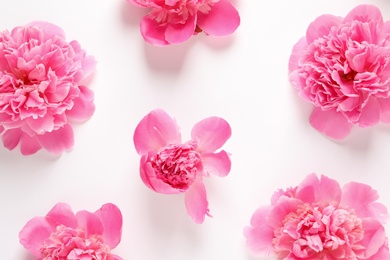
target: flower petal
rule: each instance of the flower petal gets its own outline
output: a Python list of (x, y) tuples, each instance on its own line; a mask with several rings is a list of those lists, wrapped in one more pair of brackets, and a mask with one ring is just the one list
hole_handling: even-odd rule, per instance
[(4, 146), (5, 147), (10, 150), (13, 150), (19, 143), (23, 132), (18, 128), (17, 129), (13, 129), (5, 130), (4, 135), (3, 133), (2, 139)]
[(366, 104), (362, 109), (359, 119), (357, 123), (360, 127), (367, 127), (372, 126), (378, 124), (380, 120), (380, 116), (381, 108), (379, 103), (378, 103), (376, 98), (369, 98), (369, 99)]
[(74, 104), (71, 110), (66, 111), (66, 115), (71, 118), (77, 121), (83, 121), (88, 119), (93, 115), (95, 110), (95, 106), (93, 102), (94, 100), (94, 93), (88, 88), (84, 86), (80, 86), (79, 89), (80, 89), (80, 93), (78, 97), (73, 100)]
[(42, 147), (35, 136), (32, 137), (25, 133), (23, 133), (20, 140), (20, 150), (23, 155), (30, 155), (34, 154), (39, 151)]
[[(289, 60), (288, 68), (289, 72), (293, 72), (299, 68), (299, 60), (303, 55), (307, 46), (307, 42), (305, 37), (302, 37), (293, 47)], [(302, 84), (296, 84), (303, 80), (299, 76), (299, 75), (294, 76), (294, 74), (290, 74), (289, 79), (290, 77), (290, 82), (295, 86), (302, 86), (302, 87), (306, 85), (305, 81), (302, 82)]]
[(211, 10), (207, 13), (198, 12), (197, 17), (197, 25), (207, 34), (218, 36), (223, 36), (228, 35), (232, 33), (237, 29), (240, 24), (240, 17), (238, 12), (231, 2), (227, 0), (221, 0), (215, 3), (211, 8)]
[(377, 100), (380, 106), (381, 111), (380, 114), (380, 121), (384, 123), (390, 123), (390, 99), (388, 98), (379, 98)]
[(205, 216), (206, 215), (210, 216), (209, 213), (208, 203), (207, 199), (206, 190), (202, 180), (199, 179), (194, 182), (186, 192), (185, 195), (185, 203), (187, 211), (187, 212), (191, 217), (194, 221), (195, 223), (200, 224), (204, 222)]
[(352, 128), (353, 124), (350, 123), (343, 114), (333, 109), (331, 110), (323, 111), (321, 108), (315, 107), (310, 117), (310, 123), (315, 129), (324, 134), (334, 139), (343, 139), (348, 136)]
[(98, 209), (95, 213), (100, 219), (103, 225), (104, 230), (103, 235), (105, 243), (112, 249), (118, 245), (121, 240), (122, 230), (122, 215), (118, 207), (111, 203), (104, 204), (99, 210)]
[(298, 199), (292, 198), (290, 198), (286, 196), (283, 196), (279, 198), (278, 203), (274, 206), (270, 212), (268, 220), (269, 225), (274, 228), (279, 227), (281, 224), (284, 218), (291, 212), (295, 212), (297, 209), (298, 205), (302, 205), (302, 201)]
[(69, 205), (65, 203), (58, 203), (47, 213), (46, 217), (51, 219), (56, 225), (63, 225), (68, 227), (75, 228), (77, 227), (77, 221), (74, 213)]
[(306, 33), (306, 39), (309, 46), (314, 40), (315, 40), (321, 37), (328, 35), (332, 27), (338, 25), (342, 22), (342, 18), (332, 15), (326, 14), (320, 16), (313, 21), (308, 27)]
[(37, 135), (37, 138), (42, 147), (51, 152), (55, 154), (59, 154), (63, 152), (72, 148), (74, 143), (73, 131), (72, 128), (68, 125), (64, 125), (64, 126), (60, 128), (57, 130), (50, 132), (46, 132), (45, 134), (41, 135)]
[(79, 228), (80, 227), (83, 228), (85, 232), (85, 236), (88, 237), (92, 235), (103, 235), (103, 225), (100, 219), (96, 214), (89, 212), (85, 210), (83, 210), (76, 213), (77, 224)]
[[(366, 250), (364, 252), (364, 258), (360, 258), (363, 259), (367, 259), (373, 256), (378, 253), (378, 252), (383, 246), (386, 242), (386, 234), (383, 225), (376, 220), (371, 218), (367, 218), (369, 219), (363, 219), (364, 238), (363, 239), (360, 243), (364, 246)], [(380, 258), (372, 258), (375, 259), (382, 259)]]
[(231, 169), (231, 161), (229, 155), (229, 154), (222, 150), (218, 153), (203, 153), (202, 155), (202, 159), (204, 170), (205, 172), (210, 173), (216, 175), (220, 177), (224, 177), (227, 176)]
[(146, 42), (154, 45), (158, 45), (162, 46), (170, 44), (169, 43), (165, 38), (165, 32), (167, 27), (166, 26), (162, 26), (159, 24), (153, 19), (147, 16), (146, 16), (144, 17), (143, 17), (140, 23), (140, 28), (141, 34)]
[(184, 42), (190, 38), (194, 33), (196, 25), (196, 20), (195, 16), (189, 16), (187, 20), (186, 20), (184, 24), (168, 24), (168, 25), (165, 32), (165, 40), (170, 43), (173, 44), (179, 44)]
[(48, 22), (42, 21), (34, 21), (30, 23), (26, 26), (36, 26), (40, 27), (43, 32), (44, 41), (46, 41), (55, 38), (53, 37), (58, 37), (65, 38), (65, 32), (59, 27), (58, 26)]
[(199, 147), (197, 148), (198, 152), (203, 153), (213, 152), (220, 148), (231, 136), (231, 129), (229, 124), (223, 119), (219, 117), (211, 117), (204, 119), (197, 123), (193, 128), (191, 134), (191, 138), (198, 143)]
[(181, 143), (181, 135), (178, 127), (175, 120), (170, 117), (166, 112), (161, 109), (157, 109), (152, 111), (147, 115), (143, 118), (137, 126), (135, 130), (133, 139), (136, 150), (140, 155), (146, 154), (150, 150), (154, 150), (156, 151), (163, 147), (169, 143)]

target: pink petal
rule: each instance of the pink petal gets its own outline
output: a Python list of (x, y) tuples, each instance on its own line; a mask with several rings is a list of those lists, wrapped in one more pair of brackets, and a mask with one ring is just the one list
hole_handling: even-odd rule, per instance
[(64, 203), (58, 203), (47, 213), (46, 217), (51, 219), (56, 225), (63, 225), (67, 227), (76, 228), (77, 226), (77, 221), (75, 216), (71, 208), (68, 204)]
[(143, 17), (140, 23), (140, 28), (141, 34), (146, 42), (147, 42), (154, 45), (161, 46), (168, 45), (169, 43), (165, 38), (165, 32), (167, 27), (166, 26), (162, 26), (155, 21), (155, 20), (148, 17), (148, 16), (144, 16), (146, 17)]
[(361, 114), (357, 123), (360, 127), (367, 127), (375, 125), (379, 123), (380, 117), (381, 108), (379, 103), (378, 103), (376, 98), (369, 98), (368, 102), (367, 103), (362, 109)]
[(55, 225), (54, 227), (46, 218), (42, 217), (35, 217), (27, 222), (19, 233), (19, 240), (22, 245), (31, 253), (36, 256), (40, 256), (39, 250), (44, 240), (48, 238), (55, 229)]
[(122, 230), (122, 215), (118, 207), (111, 203), (104, 204), (99, 210), (98, 209), (95, 213), (100, 219), (103, 225), (104, 230), (103, 235), (105, 243), (112, 249), (118, 245), (121, 240)]
[[(307, 46), (307, 42), (305, 37), (302, 37), (293, 47), (289, 60), (288, 68), (289, 72), (293, 72), (293, 71), (298, 69), (299, 60), (303, 55), (305, 51)], [(303, 80), (297, 74), (298, 77), (294, 77), (290, 74), (290, 80), (295, 86), (299, 85), (300, 86), (304, 86), (307, 84), (303, 81), (303, 84), (296, 84), (295, 81), (299, 81)], [(293, 80), (296, 79), (298, 80)]]
[(305, 202), (312, 203), (319, 201), (326, 202), (340, 201), (342, 193), (338, 182), (323, 175), (318, 179), (317, 175), (313, 173), (307, 176), (299, 185), (296, 192), (296, 198), (297, 198)]
[(211, 117), (204, 119), (197, 123), (193, 128), (191, 134), (191, 138), (198, 143), (199, 147), (196, 149), (201, 153), (206, 153), (213, 152), (220, 148), (231, 136), (231, 129), (229, 124), (224, 119), (217, 117)]
[(373, 217), (377, 219), (385, 219), (387, 216), (387, 210), (385, 206), (375, 201), (379, 198), (377, 191), (372, 189), (370, 186), (362, 183), (351, 182), (345, 185), (342, 189), (343, 192), (341, 200), (342, 204), (354, 209), (359, 217)]
[(3, 142), (4, 146), (5, 147), (10, 150), (13, 150), (18, 144), (19, 143), (23, 132), (18, 128), (17, 129), (13, 129), (5, 130), (5, 131), (2, 137)]
[(390, 98), (379, 98), (377, 100), (380, 106), (381, 111), (380, 114), (380, 121), (384, 123), (390, 123)]
[(143, 118), (137, 126), (135, 130), (133, 139), (136, 150), (140, 155), (146, 154), (150, 150), (154, 150), (156, 151), (163, 147), (169, 143), (181, 143), (181, 135), (178, 127), (175, 120), (170, 117), (166, 112), (161, 109), (157, 109), (152, 111), (147, 115)]
[(222, 150), (218, 153), (202, 153), (202, 158), (204, 170), (205, 172), (210, 173), (216, 175), (220, 177), (224, 177), (227, 176), (231, 169), (231, 161), (229, 155), (229, 154)]
[(321, 110), (321, 108), (315, 107), (310, 117), (310, 122), (313, 127), (320, 132), (334, 139), (343, 139), (348, 136), (354, 124), (349, 123), (345, 116), (341, 113), (333, 109), (325, 111)]
[(237, 29), (240, 24), (240, 17), (238, 12), (234, 6), (232, 5), (230, 1), (226, 0), (221, 0), (215, 3), (211, 8), (211, 10), (206, 14), (199, 11), (197, 15), (198, 19), (197, 24), (206, 34), (217, 36), (223, 36), (228, 35), (232, 33)]
[[(369, 219), (363, 219), (363, 223), (364, 237), (362, 241), (360, 242), (366, 249), (364, 253), (364, 259), (370, 258), (371, 257), (378, 253), (379, 251), (383, 246), (386, 242), (386, 234), (383, 225), (376, 220), (371, 218), (367, 218)], [(375, 259), (379, 259), (383, 260), (380, 258), (372, 258)]]
[(63, 30), (59, 27), (51, 23), (43, 21), (36, 21), (32, 22), (25, 26), (36, 26), (40, 27), (43, 32), (44, 40), (45, 41), (58, 37), (65, 38), (65, 34)]
[(278, 202), (270, 212), (268, 220), (269, 225), (272, 227), (280, 227), (281, 224), (283, 220), (289, 213), (294, 212), (297, 210), (298, 205), (304, 204), (301, 200), (293, 198), (290, 198), (286, 196), (283, 196), (279, 198)]
[(184, 191), (172, 187), (168, 184), (157, 178), (155, 172), (154, 168), (151, 165), (151, 163), (147, 161), (147, 155), (145, 155), (141, 157), (140, 164), (140, 175), (142, 180), (146, 186), (155, 191), (159, 193), (168, 194), (174, 194), (181, 193)]
[(103, 235), (103, 225), (99, 217), (93, 213), (89, 212), (85, 210), (83, 210), (76, 213), (77, 225), (85, 230), (85, 236), (88, 237), (92, 235)]
[(244, 230), (244, 235), (247, 239), (246, 245), (253, 251), (262, 255), (266, 255), (270, 252), (274, 251), (273, 243), (272, 243), (274, 236), (274, 229), (268, 224), (267, 220), (272, 207), (268, 206), (263, 206), (258, 208), (252, 216), (251, 221), (251, 226), (245, 227)]
[(37, 138), (39, 142), (42, 146), (44, 148), (50, 152), (57, 154), (59, 154), (63, 152), (72, 148), (74, 143), (73, 131), (70, 125), (64, 125), (64, 126), (60, 128), (57, 130), (50, 132), (48, 132), (42, 135), (37, 135)]
[(23, 133), (20, 140), (20, 149), (22, 154), (25, 155), (30, 155), (34, 154), (39, 151), (42, 147), (35, 136), (32, 137), (25, 133)]
[(183, 24), (168, 24), (167, 28), (165, 32), (165, 37), (166, 41), (172, 44), (179, 44), (184, 42), (190, 38), (194, 33), (196, 25), (196, 21), (195, 16), (189, 16), (188, 20)]
[(315, 40), (324, 36), (328, 35), (330, 31), (333, 26), (337, 26), (342, 22), (342, 18), (332, 15), (326, 14), (320, 16), (313, 21), (308, 27), (306, 33), (306, 39), (309, 46), (314, 40)]
[(95, 106), (93, 102), (94, 98), (94, 93), (88, 88), (84, 86), (79, 86), (80, 92), (79, 97), (78, 97), (73, 100), (74, 104), (71, 110), (66, 111), (66, 115), (71, 118), (77, 121), (83, 121), (89, 119), (93, 114), (95, 110)]
[(185, 203), (187, 211), (187, 212), (191, 217), (194, 221), (195, 223), (200, 224), (204, 222), (205, 216), (206, 215), (210, 216), (209, 214), (208, 203), (207, 199), (206, 190), (202, 180), (198, 179), (192, 184), (185, 194)]
[(45, 133), (46, 132), (50, 132), (53, 130), (54, 126), (54, 120), (53, 116), (49, 115), (42, 117), (35, 118), (37, 119), (32, 118), (28, 118), (26, 121), (26, 122), (31, 129), (32, 129), (34, 133), (41, 134)]

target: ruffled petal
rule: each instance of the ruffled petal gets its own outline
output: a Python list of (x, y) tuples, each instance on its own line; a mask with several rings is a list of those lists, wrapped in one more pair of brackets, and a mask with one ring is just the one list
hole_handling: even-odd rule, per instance
[(80, 91), (79, 95), (77, 98), (73, 99), (74, 104), (71, 110), (66, 111), (66, 115), (74, 120), (79, 121), (83, 121), (88, 119), (93, 115), (95, 110), (95, 106), (93, 102), (94, 100), (94, 93), (88, 88), (84, 86), (79, 87)]
[(217, 2), (212, 6), (211, 10), (207, 13), (198, 12), (197, 17), (197, 23), (198, 27), (202, 29), (206, 34), (217, 36), (223, 36), (228, 35), (232, 33), (237, 29), (240, 24), (240, 17), (238, 12), (231, 2), (227, 0), (222, 0)]
[(204, 153), (202, 154), (202, 158), (204, 170), (205, 172), (213, 174), (220, 177), (224, 177), (227, 176), (231, 169), (231, 161), (228, 153), (224, 151), (220, 151), (219, 153)]
[(369, 98), (369, 99), (367, 103), (362, 109), (359, 119), (357, 123), (360, 127), (367, 127), (375, 125), (379, 123), (380, 119), (381, 108), (379, 103), (378, 103), (376, 98)]
[(199, 224), (203, 223), (204, 220), (206, 215), (210, 216), (209, 213), (208, 203), (207, 199), (206, 190), (202, 180), (198, 179), (192, 184), (185, 194), (185, 203), (187, 211), (187, 212), (191, 217), (194, 221), (195, 223)]
[(201, 153), (206, 153), (213, 152), (220, 148), (230, 137), (232, 132), (229, 124), (223, 119), (219, 117), (210, 117), (205, 119), (204, 119), (197, 123), (193, 128), (191, 134), (191, 138), (199, 144), (197, 151)]
[(161, 109), (157, 109), (152, 111), (143, 118), (137, 126), (135, 130), (133, 139), (136, 150), (140, 155), (146, 154), (150, 150), (156, 151), (165, 146), (169, 143), (181, 143), (181, 135), (178, 127), (175, 120), (169, 116), (166, 112)]
[(268, 220), (269, 225), (274, 228), (280, 227), (283, 220), (290, 212), (294, 212), (297, 210), (298, 206), (302, 204), (302, 201), (298, 199), (286, 197), (287, 196), (283, 196), (279, 198), (277, 205), (274, 206), (270, 212)]
[(19, 143), (23, 132), (18, 128), (17, 129), (13, 129), (5, 130), (4, 135), (3, 133), (2, 139), (4, 146), (5, 147), (10, 150), (13, 150)]
[(140, 28), (141, 34), (146, 42), (151, 44), (154, 45), (158, 45), (162, 46), (170, 44), (169, 43), (165, 38), (165, 32), (167, 28), (167, 26), (162, 26), (159, 24), (153, 19), (147, 16), (143, 17), (140, 23)]
[(63, 152), (72, 148), (74, 143), (74, 140), (73, 131), (70, 125), (64, 125), (64, 126), (60, 128), (57, 130), (50, 132), (48, 132), (42, 135), (37, 135), (37, 138), (42, 147), (51, 152), (55, 154), (59, 154)]
[(39, 151), (42, 147), (35, 136), (30, 136), (27, 134), (23, 133), (20, 140), (20, 150), (23, 155), (30, 155), (34, 154)]
[(100, 219), (104, 229), (103, 234), (104, 239), (105, 243), (112, 249), (118, 245), (121, 240), (122, 230), (122, 216), (121, 212), (117, 206), (111, 203), (104, 204), (99, 210), (98, 209), (95, 213)]
[(376, 100), (378, 101), (380, 108), (381, 112), (380, 113), (380, 121), (384, 123), (390, 123), (390, 98), (381, 98)]
[[(288, 69), (290, 73), (298, 69), (299, 67), (299, 60), (303, 55), (307, 47), (307, 42), (305, 37), (303, 37), (293, 46), (291, 54), (289, 58)], [(290, 83), (291, 81), (294, 86), (298, 86), (301, 87), (307, 84), (305, 82), (300, 76), (296, 74), (291, 74), (289, 77)], [(299, 84), (300, 82), (301, 80), (303, 84)]]
[(80, 227), (83, 228), (85, 232), (85, 236), (88, 237), (92, 235), (103, 235), (103, 225), (100, 219), (96, 214), (89, 212), (85, 210), (83, 210), (76, 213), (77, 224), (79, 228)]
[(37, 26), (41, 28), (43, 32), (44, 42), (45, 41), (55, 38), (53, 37), (58, 37), (65, 38), (65, 33), (62, 28), (58, 27), (58, 26), (48, 22), (42, 21), (34, 21), (30, 23), (26, 26)]
[(349, 122), (343, 114), (333, 109), (331, 110), (323, 111), (321, 108), (315, 107), (310, 117), (310, 123), (315, 129), (324, 134), (334, 139), (343, 139), (348, 136), (353, 126), (353, 124)]
[(196, 17), (194, 16), (190, 16), (187, 21), (183, 24), (168, 24), (168, 25), (165, 32), (165, 40), (170, 43), (173, 44), (179, 44), (184, 42), (190, 38), (194, 33), (196, 25)]
[(58, 203), (47, 213), (46, 217), (51, 219), (56, 225), (63, 225), (68, 227), (75, 228), (77, 227), (77, 221), (74, 213), (69, 205), (65, 203)]
[[(366, 251), (365, 249), (362, 259), (372, 259), (369, 257), (372, 257), (377, 254), (386, 242), (386, 234), (383, 225), (376, 220), (371, 218), (367, 218), (369, 219), (363, 219), (363, 223), (364, 237), (360, 244), (365, 247)], [(374, 259), (383, 259), (381, 258), (371, 258)]]
[(308, 44), (310, 45), (313, 41), (317, 39), (325, 36), (329, 34), (330, 31), (333, 26), (337, 26), (342, 22), (342, 18), (332, 15), (326, 14), (320, 16), (313, 21), (308, 27), (306, 33), (306, 39)]

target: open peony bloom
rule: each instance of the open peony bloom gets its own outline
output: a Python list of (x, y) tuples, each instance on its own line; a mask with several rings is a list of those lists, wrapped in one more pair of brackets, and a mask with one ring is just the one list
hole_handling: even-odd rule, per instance
[(0, 32), (0, 136), (5, 147), (12, 150), (19, 144), (21, 153), (25, 155), (33, 154), (43, 148), (52, 153), (59, 154), (73, 147), (73, 131), (70, 125), (71, 120), (80, 122), (91, 117), (94, 112), (93, 92), (82, 83), (94, 70), (96, 63), (93, 57), (87, 55), (77, 41), (66, 42), (63, 30), (55, 25), (45, 22), (37, 21), (26, 25), (14, 28), (11, 32), (7, 31)]
[(350, 259), (389, 260), (390, 256), (388, 242), (383, 224), (388, 216), (386, 207), (377, 201), (379, 195), (369, 186), (361, 183), (351, 182), (340, 188), (338, 182), (323, 175), (319, 178), (314, 174), (310, 174), (296, 187), (276, 191), (271, 199), (271, 204), (259, 207), (252, 216), (251, 225), (244, 229), (248, 247), (257, 254), (275, 256), (279, 259), (293, 260), (304, 259), (326, 259), (331, 260)]
[(130, 3), (137, 6), (151, 9), (150, 13), (143, 18), (140, 24), (141, 33), (146, 42), (155, 45), (179, 44), (184, 42), (192, 36), (202, 31), (209, 35), (220, 36), (225, 36), (234, 32), (240, 24), (240, 17), (236, 9), (229, 0), (126, 0)]
[(35, 217), (28, 222), (19, 233), (20, 243), (38, 259), (46, 260), (53, 259), (67, 259), (71, 260), (82, 259), (88, 260), (92, 259), (101, 260), (121, 260), (121, 258), (111, 253), (111, 249), (114, 249), (119, 243), (121, 239), (122, 225), (122, 216), (118, 207), (110, 203), (104, 204), (100, 209), (93, 213), (83, 210), (74, 214), (69, 205), (64, 203), (57, 203), (45, 217)]
[(381, 122), (390, 123), (390, 84), (389, 80), (390, 74), (390, 21), (384, 22), (380, 10), (372, 5), (359, 5), (349, 12), (345, 18), (331, 15), (323, 15), (314, 20), (309, 26), (306, 32), (306, 36), (300, 39), (293, 48), (289, 63), (290, 79), (302, 98), (315, 106), (310, 118), (311, 125), (317, 130), (334, 139), (343, 139), (349, 134), (353, 126), (366, 127), (373, 126)]
[(217, 117), (209, 117), (197, 123), (192, 129), (191, 136), (191, 140), (184, 143), (181, 142), (181, 135), (175, 120), (170, 117), (167, 113), (160, 109), (157, 109), (152, 111), (142, 119), (136, 128), (134, 134), (134, 143), (138, 154), (142, 156), (140, 160), (140, 172), (141, 178), (147, 187), (159, 193), (170, 194), (185, 193), (185, 204), (188, 213), (196, 223), (201, 223), (205, 220), (205, 215), (209, 215), (209, 210), (205, 187), (202, 181), (203, 177), (207, 177), (212, 174), (222, 177), (227, 176), (231, 168), (231, 162), (228, 153), (223, 150), (216, 152), (231, 136), (231, 129), (228, 123), (224, 119)]

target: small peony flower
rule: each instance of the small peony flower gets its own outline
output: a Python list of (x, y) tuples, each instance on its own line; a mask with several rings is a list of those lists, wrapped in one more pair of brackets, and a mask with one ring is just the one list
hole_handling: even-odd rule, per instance
[(164, 110), (157, 109), (152, 111), (142, 119), (136, 128), (134, 134), (134, 143), (136, 150), (141, 157), (140, 162), (140, 172), (141, 178), (145, 185), (156, 192), (166, 194), (172, 194), (185, 193), (185, 204), (188, 213), (196, 223), (203, 223), (206, 214), (210, 217), (205, 187), (203, 181), (203, 177), (209, 177), (210, 173), (221, 177), (227, 176), (231, 168), (231, 161), (228, 153), (223, 150), (216, 152), (231, 136), (231, 129), (228, 123), (224, 119), (217, 117), (211, 117), (204, 119), (196, 124), (192, 129), (191, 136), (191, 140), (184, 143), (181, 142), (181, 135), (178, 127), (175, 121)]
[(275, 256), (279, 259), (327, 259), (331, 260), (348, 259), (354, 259), (385, 260), (390, 258), (388, 242), (383, 225), (388, 216), (387, 207), (376, 201), (379, 197), (376, 191), (366, 184), (351, 182), (341, 188), (337, 182), (325, 176), (318, 177), (314, 174), (310, 174), (296, 187), (276, 191), (271, 199), (271, 204), (259, 207), (252, 216), (250, 225), (244, 229), (244, 234), (247, 239), (247, 246), (256, 254)]
[(240, 23), (240, 17), (236, 9), (229, 0), (126, 0), (130, 3), (137, 6), (151, 9), (150, 13), (143, 18), (140, 24), (141, 33), (145, 41), (154, 45), (180, 44), (188, 40), (191, 36), (203, 31), (208, 35), (221, 36), (225, 36), (231, 34), (236, 30)]
[(309, 26), (304, 37), (299, 40), (293, 48), (289, 63), (290, 79), (302, 98), (315, 106), (310, 118), (311, 125), (317, 130), (334, 139), (343, 139), (349, 134), (353, 126), (366, 127), (374, 126), (380, 122), (390, 123), (390, 21), (384, 23), (380, 10), (372, 5), (359, 5), (349, 12), (345, 18), (331, 15), (323, 15), (314, 20)]
[(31, 253), (36, 257), (43, 260), (60, 259), (73, 259), (122, 260), (122, 258), (111, 253), (111, 249), (114, 249), (119, 243), (121, 239), (122, 225), (122, 216), (118, 207), (110, 203), (104, 204), (100, 209), (93, 213), (83, 210), (74, 214), (69, 205), (64, 203), (57, 203), (45, 217), (35, 217), (28, 222), (19, 233), (20, 243)]
[(74, 142), (71, 121), (82, 121), (91, 117), (94, 112), (93, 92), (85, 86), (85, 80), (94, 70), (96, 63), (93, 57), (87, 55), (77, 41), (66, 42), (63, 30), (55, 25), (45, 22), (37, 21), (26, 25), (14, 28), (11, 32), (7, 31), (0, 32), (0, 136), (5, 147), (12, 151), (19, 144), (22, 155), (31, 155), (43, 148), (48, 151), (57, 154), (72, 148)]

